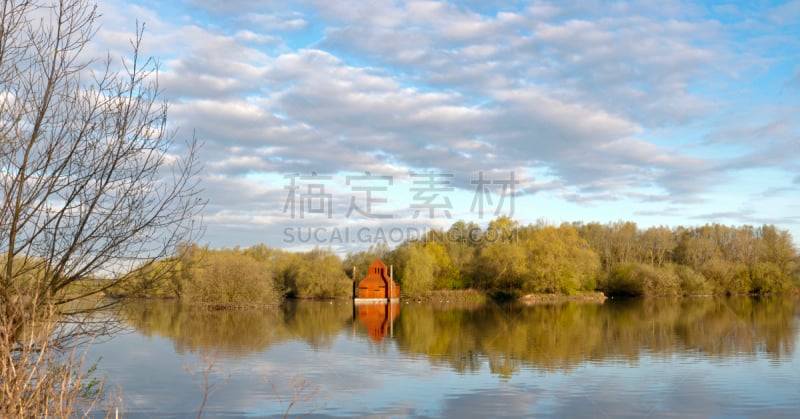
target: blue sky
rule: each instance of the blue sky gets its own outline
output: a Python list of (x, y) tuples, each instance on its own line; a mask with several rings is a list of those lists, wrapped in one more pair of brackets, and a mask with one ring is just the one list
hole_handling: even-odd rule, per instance
[[(485, 2), (373, 1), (369, 2), (199, 0), (191, 1), (100, 2), (102, 21), (97, 45), (122, 55), (137, 21), (146, 23), (143, 53), (160, 59), (160, 85), (170, 105), (170, 122), (184, 138), (195, 132), (202, 141), (203, 182), (209, 203), (203, 215), (207, 231), (203, 241), (213, 247), (247, 246), (258, 243), (279, 247), (330, 246), (340, 253), (359, 249), (372, 242), (379, 229), (446, 226), (459, 219), (488, 223), (506, 187), (504, 206), (497, 211), (523, 222), (634, 221), (640, 225), (774, 224), (800, 235), (800, 1), (786, 2)], [(356, 233), (359, 228), (370, 228), (371, 240), (330, 240), (331, 231)], [(473, 206), (480, 173), (485, 181), (485, 210), (481, 217)], [(291, 174), (296, 174), (295, 215), (286, 204), (291, 190)], [(311, 228), (320, 240), (299, 241), (294, 233)], [(309, 205), (322, 213), (298, 212)], [(515, 183), (512, 197), (509, 181), (513, 172)]]

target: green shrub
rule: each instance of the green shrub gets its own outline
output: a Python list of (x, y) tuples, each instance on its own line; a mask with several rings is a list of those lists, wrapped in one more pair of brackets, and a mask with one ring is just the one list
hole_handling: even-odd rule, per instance
[(679, 279), (681, 294), (686, 295), (708, 295), (714, 293), (715, 289), (712, 283), (709, 282), (704, 275), (685, 265), (677, 265), (672, 268)]
[(279, 302), (283, 296), (283, 292), (275, 286), (269, 266), (250, 257), (234, 251), (215, 251), (209, 253), (205, 256), (201, 270), (186, 285), (184, 291), (185, 299), (190, 302), (219, 306), (241, 307), (271, 304)]
[(751, 274), (751, 288), (753, 292), (760, 293), (779, 293), (788, 290), (791, 282), (789, 276), (780, 269), (775, 263), (767, 262), (761, 262), (752, 267)]
[(680, 278), (670, 267), (657, 268), (644, 264), (627, 264), (619, 266), (613, 270), (607, 282), (607, 286), (606, 293), (614, 295), (645, 296), (661, 296), (678, 295), (680, 290)]
[(413, 245), (406, 248), (404, 252), (403, 265), (401, 272), (401, 288), (403, 295), (412, 298), (421, 298), (427, 296), (433, 290), (436, 265), (436, 261), (434, 257), (426, 251), (422, 246)]
[(618, 266), (614, 269), (609, 276), (606, 282), (604, 291), (608, 294), (613, 295), (640, 296), (644, 294), (643, 283), (635, 277), (635, 266), (631, 264)]

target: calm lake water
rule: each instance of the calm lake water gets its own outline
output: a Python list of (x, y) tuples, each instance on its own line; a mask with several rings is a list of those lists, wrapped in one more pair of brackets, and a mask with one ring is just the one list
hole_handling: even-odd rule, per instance
[(603, 304), (573, 303), (531, 306), (490, 304), (482, 306), (404, 302), (392, 309), (382, 305), (355, 309), (349, 301), (287, 303), (278, 309), (215, 311), (170, 302), (142, 301), (129, 304), (119, 312), (127, 330), (92, 346), (88, 360), (102, 359), (98, 365), (110, 388), (122, 391), (126, 417), (196, 417), (205, 389), (204, 370), (213, 359), (208, 381), (213, 391), (204, 409), (205, 417), (281, 417), (285, 412), (312, 417), (609, 417), (799, 417), (800, 408), (800, 300), (795, 297), (753, 298), (610, 300)]

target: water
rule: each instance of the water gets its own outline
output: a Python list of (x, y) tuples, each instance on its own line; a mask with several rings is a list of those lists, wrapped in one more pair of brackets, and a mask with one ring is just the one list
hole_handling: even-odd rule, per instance
[(169, 302), (141, 301), (126, 305), (120, 315), (128, 330), (92, 346), (88, 360), (101, 358), (98, 370), (107, 375), (108, 388), (121, 392), (127, 417), (195, 417), (203, 399), (206, 369), (211, 393), (204, 411), (206, 417), (282, 417), (284, 413), (314, 417), (694, 417), (797, 417), (800, 412), (800, 299), (782, 298), (655, 299), (527, 306), (490, 304), (482, 306), (404, 303), (394, 310), (381, 306), (354, 308), (349, 301), (319, 302), (290, 302), (277, 309), (216, 311)]

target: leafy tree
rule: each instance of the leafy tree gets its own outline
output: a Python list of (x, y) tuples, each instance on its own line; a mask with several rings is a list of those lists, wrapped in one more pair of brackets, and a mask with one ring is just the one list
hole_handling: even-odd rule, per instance
[(613, 294), (618, 294), (634, 296), (666, 296), (679, 295), (681, 292), (680, 287), (681, 279), (672, 269), (659, 269), (646, 264), (635, 263), (631, 264), (619, 265), (612, 273), (608, 281), (607, 291)]
[(448, 253), (444, 245), (436, 242), (427, 242), (423, 247), (424, 252), (433, 258), (434, 262), (434, 278), (433, 289), (453, 289), (461, 287), (461, 280), (460, 273), (451, 261)]
[(189, 301), (215, 306), (230, 307), (238, 307), (257, 306), (278, 303), (282, 297), (282, 290), (274, 283), (270, 269), (265, 264), (234, 250), (213, 251), (205, 256), (200, 272), (185, 289), (185, 298)]
[(401, 274), (398, 279), (400, 283), (402, 292), (407, 297), (414, 298), (425, 297), (430, 293), (434, 286), (434, 276), (437, 268), (436, 260), (434, 256), (425, 251), (425, 247), (417, 244), (402, 247), (399, 251), (398, 262), (402, 267)]
[(737, 294), (745, 294), (751, 291), (751, 282), (749, 268), (741, 264), (719, 258), (713, 258), (706, 261), (700, 266), (699, 271), (708, 281), (714, 294), (726, 294), (730, 295)]
[(522, 292), (525, 280), (529, 273), (528, 259), (525, 248), (512, 242), (499, 241), (488, 244), (482, 248), (476, 261), (475, 276), (474, 281), (477, 286), (484, 289), (493, 290), (508, 294), (518, 294)]
[(548, 227), (533, 230), (528, 236), (525, 246), (529, 253), (528, 257), (530, 269), (530, 273), (525, 287), (526, 291), (552, 293), (565, 293), (570, 294), (580, 290), (594, 290), (596, 282), (596, 278), (599, 273), (600, 264), (598, 256), (590, 249), (588, 243), (578, 235), (577, 230), (573, 227), (565, 224), (559, 227)]
[(340, 259), (329, 250), (315, 248), (310, 252), (300, 255), (299, 262), (296, 266), (297, 270), (295, 282), (296, 288), (294, 296), (304, 298), (332, 298), (349, 296), (352, 291), (350, 278), (342, 271)]
[(761, 239), (760, 244), (757, 248), (757, 252), (759, 261), (775, 264), (780, 271), (786, 273), (790, 272), (793, 268), (794, 261), (797, 255), (797, 251), (792, 243), (792, 239), (788, 231), (783, 230), (779, 230), (773, 225), (764, 225), (759, 230)]

